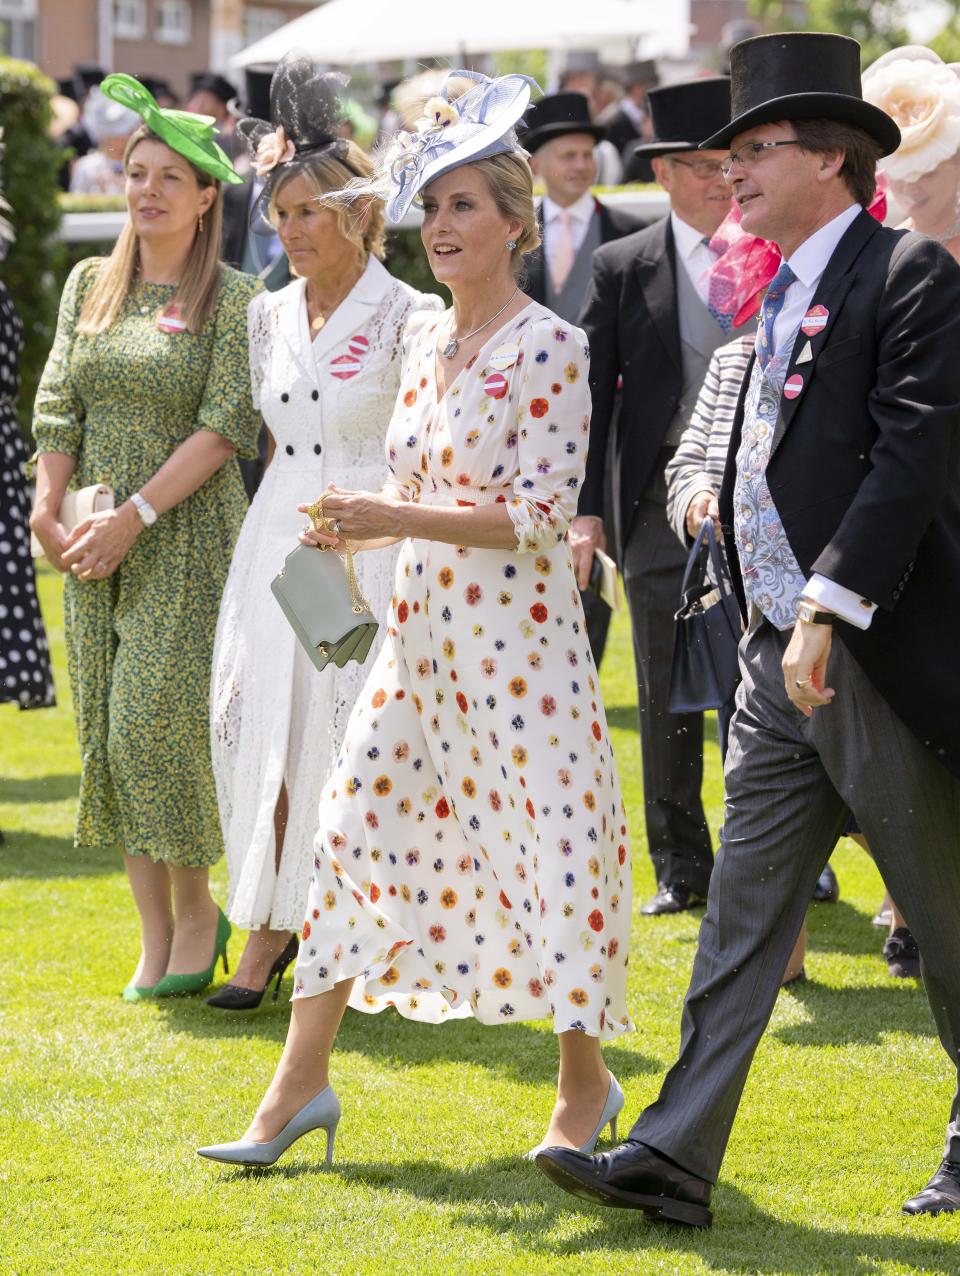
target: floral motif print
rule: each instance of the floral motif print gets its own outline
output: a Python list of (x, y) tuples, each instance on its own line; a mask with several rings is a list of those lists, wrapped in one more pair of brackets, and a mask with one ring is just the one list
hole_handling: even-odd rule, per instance
[[(208, 694), (216, 618), (233, 548), (247, 505), (237, 463), (230, 459), (195, 492), (142, 533), (111, 578), (86, 582), (65, 576), (66, 639), (82, 763), (76, 844), (116, 848), (179, 866), (209, 866), (223, 853), (209, 743)], [(74, 268), (63, 291), (56, 337), (36, 399), (34, 429), (38, 450), (76, 456), (75, 487), (104, 482), (113, 487), (118, 505), (149, 480), (180, 444), (198, 429), (214, 430), (235, 445), (240, 456), (256, 456), (257, 420), (251, 401), (247, 347), (247, 308), (259, 282), (224, 266), (216, 311), (200, 333), (165, 333), (156, 319), (173, 298), (174, 286), (135, 284), (110, 330), (92, 337), (75, 333), (76, 320), (103, 260), (90, 257)]]
[[(631, 887), (628, 837), (618, 782), (566, 535), (583, 473), (589, 416), (588, 356), (583, 335), (534, 302), (494, 335), (437, 402), (433, 377), (440, 320), (428, 321), (409, 348), (386, 445), (395, 487), (411, 500), (462, 506), (504, 502), (516, 527), (517, 551), (483, 550), (416, 539), (403, 543), (386, 641), (351, 717), (338, 763), (321, 800), (306, 932), (297, 965), (294, 996), (313, 996), (354, 975), (351, 1005), (372, 1012), (393, 1004), (404, 1016), (432, 1022), (473, 1014), (484, 1024), (553, 1016), (555, 1032), (578, 1029), (607, 1040), (632, 1028), (625, 1001)], [(483, 387), (495, 370), (509, 383), (503, 398), (492, 398)]]

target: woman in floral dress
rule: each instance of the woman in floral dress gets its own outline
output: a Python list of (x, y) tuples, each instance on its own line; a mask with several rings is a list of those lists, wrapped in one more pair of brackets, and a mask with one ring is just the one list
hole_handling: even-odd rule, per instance
[[(82, 764), (76, 840), (79, 845), (120, 848), (141, 921), (141, 962), (123, 994), (126, 1000), (198, 991), (208, 984), (231, 929), (209, 894), (208, 869), (223, 853), (209, 743), (208, 695), (215, 624), (229, 561), (247, 506), (235, 455), (255, 455), (257, 424), (251, 401), (247, 352), (247, 309), (258, 282), (220, 265), (220, 181), (236, 177), (205, 119), (160, 110), (136, 80), (119, 75), (106, 78), (101, 89), (137, 104), (147, 123), (131, 137), (124, 159), (130, 220), (110, 257), (83, 260), (70, 275), (61, 300), (57, 334), (36, 399), (37, 489), (32, 525), (52, 566), (65, 573), (66, 637)], [(115, 509), (93, 515), (68, 533), (58, 519), (65, 489), (103, 483), (115, 490)]]
[[(376, 1012), (392, 1004), (406, 1017), (435, 1023), (472, 1014), (485, 1025), (551, 1017), (561, 1046), (558, 1097), (547, 1135), (549, 1143), (590, 1148), (623, 1099), (601, 1058), (600, 1043), (632, 1029), (624, 998), (630, 921), (630, 868), (626, 821), (567, 538), (584, 469), (589, 423), (588, 354), (583, 333), (516, 291), (514, 270), (538, 243), (530, 174), (512, 135), (482, 124), (494, 95), (500, 129), (511, 91), (521, 112), (530, 93), (522, 76), (481, 82), (452, 107), (440, 98), (427, 104), (427, 115), (456, 114), (448, 132), (422, 130), (390, 169), (403, 176), (419, 161), (424, 217), (422, 236), (433, 271), (453, 293), (454, 308), (424, 325), (409, 343), (386, 447), (393, 480), (380, 494), (328, 491), (324, 513), (335, 534), (304, 533), (305, 543), (402, 541), (386, 641), (350, 719), (339, 760), (321, 800), (313, 879), (296, 972), (292, 1024), (278, 1070), (244, 1141), (200, 1150), (212, 1159), (265, 1165), (307, 1129), (325, 1127), (330, 1140), (341, 1110), (328, 1080), (329, 1053), (345, 1006)], [(409, 186), (387, 204), (392, 219), (403, 214)]]

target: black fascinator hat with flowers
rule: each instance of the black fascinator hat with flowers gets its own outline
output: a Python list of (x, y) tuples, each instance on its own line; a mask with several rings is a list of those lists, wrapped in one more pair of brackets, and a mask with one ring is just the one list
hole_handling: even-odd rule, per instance
[(246, 116), (237, 123), (236, 132), (245, 142), (250, 152), (254, 170), (269, 192), (279, 175), (289, 171), (290, 166), (326, 153), (344, 161), (348, 152), (347, 141), (338, 135), (337, 129), (343, 118), (342, 98), (349, 78), (337, 72), (319, 72), (310, 56), (302, 51), (292, 51), (285, 55), (274, 71), (270, 86), (270, 121)]

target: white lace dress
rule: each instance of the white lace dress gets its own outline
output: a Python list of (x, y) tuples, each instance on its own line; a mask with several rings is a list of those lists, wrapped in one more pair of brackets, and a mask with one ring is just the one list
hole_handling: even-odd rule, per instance
[[(229, 875), (228, 916), (240, 928), (299, 929), (304, 917), (313, 860), (312, 846), (320, 792), (337, 755), (350, 711), (380, 645), (378, 640), (364, 668), (352, 662), (343, 669), (314, 670), (269, 589), (305, 520), (296, 505), (319, 496), (330, 482), (349, 489), (379, 490), (387, 475), (384, 440), (398, 391), (404, 329), (412, 314), (440, 310), (440, 299), (410, 290), (371, 256), (363, 277), (311, 343), (302, 279), (254, 299), (248, 312), (253, 398), (276, 442), (275, 454), (246, 517), (233, 558), (217, 625), (211, 692), (212, 754)], [(360, 587), (384, 627), (393, 589), (396, 551), (357, 555)], [(279, 872), (275, 866), (274, 813), (282, 783), (286, 784), (289, 812)]]

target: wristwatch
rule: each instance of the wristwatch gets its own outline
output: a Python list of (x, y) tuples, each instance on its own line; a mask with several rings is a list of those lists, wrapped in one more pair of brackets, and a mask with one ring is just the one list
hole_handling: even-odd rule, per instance
[(805, 601), (800, 601), (797, 606), (797, 620), (806, 623), (831, 625), (836, 618), (835, 613), (816, 609), (813, 605)]
[(150, 503), (139, 493), (133, 493), (130, 497), (131, 502), (133, 503), (145, 527), (151, 527), (156, 523), (158, 516), (156, 511)]

